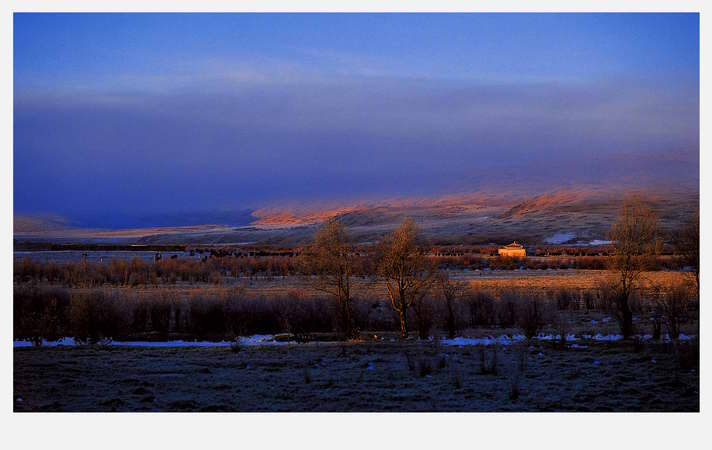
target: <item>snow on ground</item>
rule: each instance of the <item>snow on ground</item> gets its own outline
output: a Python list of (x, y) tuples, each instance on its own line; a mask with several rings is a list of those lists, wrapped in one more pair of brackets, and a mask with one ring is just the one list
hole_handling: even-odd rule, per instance
[(254, 336), (240, 337), (238, 339), (239, 345), (250, 346), (281, 345), (293, 344), (297, 343), (294, 341), (275, 340), (275, 335), (252, 335)]
[(571, 240), (576, 237), (574, 233), (570, 232), (560, 232), (562, 233), (557, 233), (545, 239), (545, 242), (549, 244), (562, 244)]
[(495, 344), (502, 345), (510, 345), (515, 342), (521, 342), (526, 338), (522, 335), (516, 335), (511, 337), (506, 335), (503, 335), (497, 338), (493, 337), (473, 338), (457, 337), (453, 339), (444, 339), (439, 342), (444, 345), (461, 346), (482, 345), (486, 346)]
[[(161, 341), (112, 341), (106, 340), (99, 345), (122, 347), (138, 347), (161, 348), (188, 347), (229, 347), (236, 341), (187, 341), (183, 340)], [(527, 340), (524, 335), (502, 335), (498, 337), (491, 336), (474, 338), (468, 337), (457, 337), (453, 339), (443, 339), (439, 341), (442, 345), (455, 346), (481, 346), (497, 345), (506, 346)], [(276, 340), (274, 335), (255, 335), (238, 338), (237, 342), (243, 346), (268, 346), (291, 345), (296, 344), (296, 341), (288, 340)], [(599, 334), (593, 335), (586, 334), (579, 337), (570, 333), (566, 337), (566, 341), (575, 343), (580, 341), (615, 342), (622, 340), (624, 336), (617, 334), (605, 335)], [(70, 347), (83, 345), (69, 336), (55, 341), (42, 340), (42, 347)], [(547, 334), (538, 336), (534, 339), (540, 341), (560, 341), (560, 335)], [(13, 348), (32, 347), (34, 343), (24, 340), (13, 340)], [(679, 341), (691, 341), (695, 336), (680, 334)], [(647, 334), (635, 337), (646, 342), (652, 340), (652, 335)], [(660, 338), (666, 342), (670, 341), (670, 336), (666, 334)], [(570, 348), (586, 348), (577, 344), (571, 344)]]
[(164, 348), (177, 347), (226, 347), (231, 345), (231, 342), (225, 341), (214, 342), (206, 341), (194, 341), (175, 340), (171, 341), (111, 341), (105, 345), (121, 347), (160, 347)]
[(623, 339), (623, 336), (618, 334), (608, 335), (603, 335), (599, 333), (595, 335), (584, 335), (583, 338), (587, 340), (590, 340), (602, 342), (613, 342), (618, 341)]
[[(235, 341), (188, 341), (182, 340), (160, 341), (112, 341), (108, 340), (99, 344), (102, 345), (120, 347), (153, 347), (160, 348), (183, 347), (227, 347), (233, 344)], [(294, 344), (296, 341), (276, 341), (274, 335), (255, 335), (251, 336), (238, 338), (239, 345), (248, 346), (265, 346)], [(74, 346), (78, 346), (82, 344), (70, 337), (66, 337), (55, 341), (42, 340), (42, 347)], [(34, 346), (32, 341), (18, 340), (13, 340), (13, 348), (30, 347)]]
[[(42, 341), (42, 346), (48, 347), (67, 346), (73, 346), (77, 345), (74, 339), (70, 337), (61, 338), (56, 341), (48, 341), (44, 339)], [(33, 345), (32, 341), (18, 340), (13, 340), (13, 348), (24, 347), (32, 347)]]
[[(481, 345), (486, 346), (495, 344), (505, 346), (524, 341), (526, 338), (522, 335), (514, 335), (512, 336), (502, 335), (497, 338), (493, 337), (475, 338), (457, 337), (453, 339), (445, 339), (440, 341), (441, 345), (464, 346)], [(586, 341), (607, 342), (615, 342), (623, 340), (623, 336), (618, 334), (606, 335), (599, 334), (593, 335), (587, 335), (577, 336), (569, 333), (566, 337), (566, 342), (574, 342), (569, 346), (572, 348), (586, 348), (586, 346), (575, 344), (582, 340)], [(539, 335), (535, 339), (539, 341), (560, 341), (560, 335), (549, 335)], [(638, 335), (634, 337), (644, 341), (652, 341), (652, 335)], [(688, 341), (694, 339), (694, 336), (689, 336), (681, 333), (678, 340), (683, 341)], [(671, 340), (668, 334), (661, 336), (661, 341), (668, 342)]]
[[(554, 335), (551, 334), (547, 335), (539, 335), (536, 339), (540, 341), (560, 341), (561, 337), (560, 335)], [(567, 334), (566, 337), (566, 341), (571, 342), (578, 341), (579, 339), (573, 334)]]

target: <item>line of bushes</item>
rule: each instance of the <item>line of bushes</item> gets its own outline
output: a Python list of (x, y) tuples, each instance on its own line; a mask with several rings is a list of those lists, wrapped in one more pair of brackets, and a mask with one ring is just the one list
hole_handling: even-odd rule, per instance
[(27, 287), (14, 289), (14, 338), (39, 341), (43, 338), (50, 340), (69, 335), (80, 341), (94, 342), (107, 338), (120, 340), (137, 338), (148, 339), (165, 339), (172, 337), (209, 339), (223, 339), (243, 335), (288, 333), (299, 334), (332, 331), (334, 311), (331, 302), (323, 298), (305, 296), (298, 292), (290, 293), (283, 297), (253, 297), (245, 295), (240, 288), (193, 292), (166, 289), (148, 292), (114, 289), (94, 289), (87, 292), (70, 292), (66, 289)]
[[(515, 270), (519, 269), (538, 270), (561, 270), (566, 269), (589, 270), (605, 270), (609, 268), (610, 256), (557, 256), (516, 258), (503, 256), (491, 257), (470, 255), (462, 256), (438, 256), (434, 257), (441, 269), (456, 270), (468, 269), (473, 270)], [(672, 256), (659, 256), (655, 258), (655, 264), (648, 270), (682, 270), (683, 264), (680, 259)]]
[(88, 287), (101, 286), (106, 284), (128, 286), (167, 284), (174, 284), (178, 282), (221, 284), (224, 276), (247, 277), (258, 275), (277, 276), (295, 275), (297, 271), (294, 260), (284, 257), (228, 257), (224, 258), (197, 259), (187, 258), (164, 259), (150, 263), (138, 258), (129, 260), (113, 259), (107, 262), (74, 261), (68, 262), (42, 262), (27, 257), (14, 263), (14, 279), (16, 283), (44, 282), (72, 287)]
[[(106, 262), (75, 261), (69, 262), (39, 261), (27, 257), (14, 263), (14, 283), (46, 283), (72, 287), (94, 287), (106, 285), (127, 286), (139, 286), (184, 283), (208, 283), (221, 286), (225, 277), (292, 276), (303, 273), (297, 259), (288, 257), (230, 257), (199, 259), (187, 258), (163, 259), (151, 263), (138, 258), (130, 260), (112, 259)], [(597, 256), (569, 257), (525, 258), (494, 257), (464, 256), (441, 256), (433, 257), (439, 268), (450, 270), (468, 269), (473, 270), (514, 270), (518, 269), (543, 270), (577, 269), (582, 270), (602, 270), (608, 268), (608, 257)], [(681, 265), (676, 258), (658, 256), (656, 265), (650, 270), (679, 270)], [(355, 276), (371, 276), (375, 270), (373, 262), (366, 257), (361, 257), (355, 268)]]
[[(334, 301), (329, 298), (311, 296), (296, 289), (282, 296), (249, 296), (240, 287), (189, 291), (177, 289), (142, 291), (121, 289), (97, 288), (82, 292), (72, 292), (64, 288), (15, 287), (14, 296), (14, 338), (38, 342), (70, 336), (80, 341), (95, 342), (106, 338), (118, 340), (137, 339), (164, 339), (175, 338), (221, 340), (243, 335), (291, 333), (306, 340), (310, 334), (339, 331), (338, 312)], [(581, 309), (611, 311), (611, 297), (598, 292), (561, 289), (537, 295), (521, 291), (506, 291), (498, 294), (469, 290), (457, 298), (452, 307), (455, 327), (459, 330), (470, 328), (517, 327), (525, 333), (535, 333), (546, 323), (553, 323), (557, 312)], [(399, 319), (386, 300), (355, 298), (353, 302), (354, 323), (358, 329), (378, 332), (399, 330)], [(434, 328), (445, 329), (448, 325), (448, 309), (444, 300), (434, 291), (412, 308), (416, 329), (421, 337), (428, 337)], [(646, 302), (637, 296), (632, 305), (637, 314), (649, 314), (662, 320), (671, 308), (661, 310), (661, 300)], [(679, 331), (679, 322), (691, 306), (684, 304), (679, 317), (671, 318)]]
[[(302, 274), (298, 258), (283, 256), (249, 257), (228, 256), (219, 258), (171, 258), (150, 262), (137, 258), (127, 260), (115, 258), (106, 262), (78, 261), (61, 262), (43, 261), (27, 258), (14, 262), (14, 283), (42, 283), (57, 284), (69, 287), (92, 287), (108, 285), (133, 286), (184, 283), (207, 283), (220, 285), (225, 277), (250, 277), (259, 276), (276, 277), (291, 276)], [(363, 276), (374, 271), (369, 260), (363, 256), (354, 267), (354, 275)]]

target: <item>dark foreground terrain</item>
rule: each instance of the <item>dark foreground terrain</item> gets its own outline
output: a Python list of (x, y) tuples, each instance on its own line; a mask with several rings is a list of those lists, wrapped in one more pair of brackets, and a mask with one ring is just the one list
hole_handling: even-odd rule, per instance
[(580, 342), (563, 350), (550, 342), (536, 342), (530, 346), (519, 344), (498, 347), (493, 370), (494, 347), (465, 346), (457, 347), (430, 342), (386, 342), (302, 344), (266, 347), (218, 348), (135, 348), (97, 347), (55, 348), (14, 348), (14, 411), (23, 411), (699, 411), (699, 379), (698, 346), (687, 341), (678, 345), (625, 342)]

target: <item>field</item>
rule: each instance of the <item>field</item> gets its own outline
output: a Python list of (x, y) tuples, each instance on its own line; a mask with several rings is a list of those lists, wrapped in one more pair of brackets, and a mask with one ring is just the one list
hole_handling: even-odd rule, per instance
[[(121, 303), (128, 301), (159, 304), (164, 297), (189, 303), (189, 314), (195, 314), (193, 302), (204, 303), (238, 294), (237, 302), (274, 299), (279, 310), (290, 304), (315, 302), (317, 319), (301, 310), (295, 319), (287, 315), (285, 329), (278, 319), (267, 332), (287, 332), (307, 314), (306, 323), (314, 326), (308, 343), (270, 342), (263, 345), (245, 345), (172, 348), (100, 345), (14, 348), (14, 410), (24, 411), (699, 411), (699, 364), (698, 325), (694, 316), (684, 324), (680, 341), (651, 338), (653, 327), (645, 300), (655, 285), (669, 285), (684, 279), (685, 273), (665, 271), (645, 272), (641, 278), (641, 300), (634, 318), (637, 338), (622, 341), (615, 318), (595, 301), (600, 283), (613, 274), (599, 270), (516, 271), (450, 271), (450, 278), (465, 282), (473, 292), (487, 293), (495, 304), (491, 318), (470, 319), (468, 303), (460, 304), (459, 340), (445, 340), (441, 306), (434, 300), (433, 321), (430, 340), (418, 340), (414, 334), (405, 342), (397, 339), (397, 319), (389, 305), (382, 282), (356, 278), (354, 289), (360, 300), (355, 305), (358, 323), (362, 324), (360, 340), (338, 341), (331, 329), (327, 299), (311, 288), (303, 276), (224, 278), (220, 284), (183, 282), (133, 287), (117, 286), (64, 288), (72, 303), (98, 293)], [(530, 297), (542, 298), (550, 308), (536, 338), (527, 344), (517, 323), (506, 323), (499, 308), (505, 301), (517, 302)], [(229, 339), (229, 334), (214, 334), (228, 326), (213, 319), (201, 328), (190, 327), (161, 334), (132, 332), (126, 340), (149, 340), (139, 345), (154, 345), (156, 339)], [(563, 344), (556, 338), (562, 318), (570, 340)], [(204, 320), (201, 315), (187, 320)]]
[[(498, 347), (496, 373), (482, 373), (481, 352), (485, 358), (486, 369), (491, 363), (495, 347), (447, 346), (429, 342), (392, 342), (388, 340), (379, 342), (290, 345), (266, 347), (244, 347), (237, 353), (228, 348), (145, 349), (141, 348), (42, 348), (14, 349), (14, 411), (699, 411), (699, 373), (695, 363), (684, 362), (682, 368), (669, 344), (589, 343), (583, 348), (559, 348), (552, 344), (535, 342), (529, 348), (525, 344)], [(697, 349), (688, 343), (680, 343), (678, 351), (694, 355)]]

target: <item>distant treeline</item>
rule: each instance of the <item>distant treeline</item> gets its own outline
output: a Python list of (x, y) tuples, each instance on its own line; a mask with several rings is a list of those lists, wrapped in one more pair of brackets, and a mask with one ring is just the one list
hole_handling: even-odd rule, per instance
[[(14, 241), (14, 251), (153, 251), (158, 253), (163, 252), (187, 252), (219, 258), (233, 256), (249, 257), (254, 256), (281, 256), (294, 257), (299, 255), (303, 249), (299, 246), (293, 247), (279, 247), (268, 245), (235, 246), (231, 245), (194, 245), (118, 244), (62, 243), (24, 241)], [(611, 256), (614, 251), (613, 245), (581, 246), (555, 245), (527, 246), (527, 256)], [(429, 247), (429, 255), (434, 256), (465, 256), (469, 255), (498, 256), (499, 245), (437, 245)], [(662, 246), (660, 255), (674, 255), (674, 247), (667, 244)], [(365, 255), (372, 250), (372, 245), (358, 245), (355, 250)]]
[(70, 243), (64, 244), (58, 243), (23, 241), (19, 242), (15, 241), (13, 245), (15, 251), (131, 251), (182, 252), (186, 251), (187, 245), (148, 245), (140, 244), (102, 244), (80, 243)]
[[(568, 245), (547, 245), (525, 246), (528, 256), (546, 257), (547, 256), (609, 256), (613, 255), (615, 250), (613, 245), (580, 246)], [(500, 246), (496, 245), (444, 245), (431, 247), (430, 254), (436, 256), (465, 256), (470, 255), (493, 256), (497, 256)], [(675, 247), (669, 244), (665, 244), (661, 246), (660, 255), (675, 255)]]
[[(27, 258), (14, 262), (14, 283), (45, 283), (73, 287), (91, 287), (107, 285), (126, 286), (145, 286), (182, 283), (198, 284), (205, 283), (220, 285), (228, 278), (273, 277), (308, 275), (298, 258), (287, 256), (227, 256), (223, 257), (187, 258), (164, 258), (158, 261), (148, 262), (138, 258), (130, 260), (112, 259), (106, 262), (78, 261), (65, 262), (43, 261)], [(467, 255), (463, 256), (431, 256), (439, 269), (456, 270), (562, 270), (567, 269), (590, 270), (604, 270), (609, 267), (610, 257), (605, 256), (537, 257), (517, 258)], [(361, 277), (375, 276), (375, 261), (366, 254), (355, 259), (353, 275)], [(649, 270), (682, 270), (682, 263), (678, 258), (670, 256), (658, 256)]]

